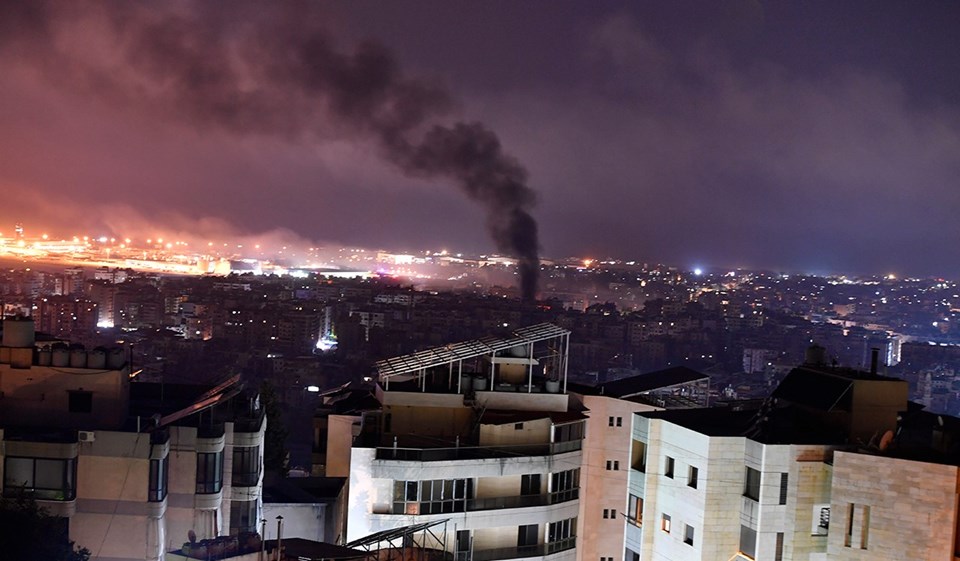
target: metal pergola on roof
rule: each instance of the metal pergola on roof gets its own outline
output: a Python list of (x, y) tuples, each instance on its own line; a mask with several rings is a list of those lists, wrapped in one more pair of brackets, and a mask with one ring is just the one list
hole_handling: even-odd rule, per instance
[[(550, 323), (542, 323), (517, 329), (512, 332), (513, 337), (505, 338), (487, 337), (480, 339), (455, 343), (429, 349), (410, 354), (377, 361), (376, 366), (379, 380), (389, 385), (390, 379), (401, 376), (423, 379), (428, 369), (447, 366), (451, 377), (454, 363), (458, 365), (458, 371), (462, 374), (462, 361), (483, 357), (491, 357), (491, 375), (497, 353), (519, 347), (528, 349), (526, 356), (533, 359), (533, 344), (556, 339), (557, 344), (555, 353), (559, 358), (560, 363), (557, 372), (562, 373), (564, 393), (566, 389), (570, 331)], [(532, 378), (532, 363), (529, 371)], [(458, 382), (458, 394), (461, 389)]]

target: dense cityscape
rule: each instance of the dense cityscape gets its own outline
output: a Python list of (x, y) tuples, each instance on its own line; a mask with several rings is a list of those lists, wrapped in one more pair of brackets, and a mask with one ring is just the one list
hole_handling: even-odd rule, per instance
[(603, 0), (269, 2), (0, 1), (0, 432), (0, 559), (52, 561), (956, 561), (960, 558), (960, 232), (955, 184), (960, 163), (960, 9), (951, 3), (723, 1), (616, 3)]

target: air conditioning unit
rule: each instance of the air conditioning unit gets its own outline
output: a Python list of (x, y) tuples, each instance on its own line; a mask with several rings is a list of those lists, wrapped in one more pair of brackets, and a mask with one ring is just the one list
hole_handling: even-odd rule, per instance
[(78, 438), (79, 442), (94, 442), (95, 438), (95, 432), (91, 431), (78, 431)]

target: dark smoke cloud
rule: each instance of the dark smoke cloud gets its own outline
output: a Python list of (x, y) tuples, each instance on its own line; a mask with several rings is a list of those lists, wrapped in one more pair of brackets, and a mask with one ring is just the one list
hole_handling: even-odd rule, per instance
[[(406, 76), (388, 50), (375, 42), (361, 42), (351, 53), (338, 50), (324, 28), (322, 17), (302, 3), (231, 3), (228, 10), (212, 4), (170, 4), (159, 10), (152, 4), (121, 3), (0, 2), (0, 48), (42, 69), (46, 77), (56, 85), (89, 94), (112, 104), (154, 112), (158, 118), (175, 118), (200, 130), (219, 129), (233, 134), (274, 136), (301, 143), (357, 135), (377, 141), (385, 158), (409, 176), (451, 180), (485, 209), (487, 226), (498, 251), (518, 258), (524, 298), (534, 298), (539, 268), (537, 223), (529, 212), (536, 200), (522, 165), (503, 150), (497, 135), (479, 123), (442, 124), (453, 103), (447, 91), (436, 85)], [(96, 45), (78, 44), (77, 36), (90, 38), (79, 30), (94, 29)]]

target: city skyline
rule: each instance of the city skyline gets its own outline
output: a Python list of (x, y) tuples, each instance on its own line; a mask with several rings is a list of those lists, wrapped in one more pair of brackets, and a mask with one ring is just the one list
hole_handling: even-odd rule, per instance
[[(6, 4), (0, 33), (1, 67), (7, 77), (0, 92), (0, 124), (5, 130), (0, 180), (5, 196), (0, 222), (34, 222), (50, 230), (63, 224), (146, 238), (161, 230), (203, 236), (278, 237), (403, 250), (447, 245), (480, 254), (499, 252), (484, 230), (497, 231), (496, 212), (477, 205), (452, 184), (464, 178), (384, 154), (384, 137), (368, 133), (369, 120), (345, 122), (341, 113), (315, 106), (333, 103), (323, 86), (315, 99), (272, 97), (295, 107), (278, 115), (303, 117), (310, 124), (225, 120), (216, 111), (230, 109), (230, 98), (185, 110), (183, 95), (171, 95), (171, 80), (191, 78), (193, 101), (222, 86), (223, 76), (204, 66), (182, 69), (174, 52), (212, 61), (223, 46), (277, 26), (330, 41), (322, 51), (349, 59), (370, 39), (388, 83), (439, 96), (414, 127), (482, 123), (508, 167), (536, 196), (536, 207), (526, 198), (506, 208), (528, 210), (540, 224), (539, 253), (630, 259), (710, 268), (739, 266), (794, 271), (959, 277), (955, 177), (960, 167), (956, 28), (960, 12), (949, 5), (865, 4), (686, 3), (625, 8), (609, 3), (532, 3), (492, 6), (427, 2), (391, 5), (359, 4), (241, 4), (229, 13), (189, 2), (152, 12), (119, 4)], [(144, 46), (148, 39), (168, 48), (166, 59)], [(349, 84), (344, 92), (380, 89), (376, 84)], [(264, 84), (252, 83), (242, 93), (257, 92)]]

